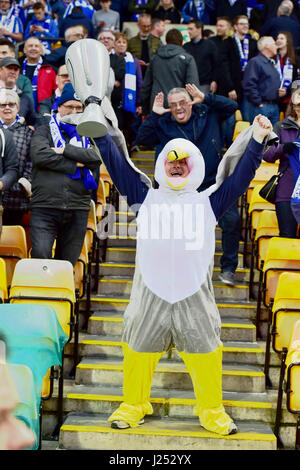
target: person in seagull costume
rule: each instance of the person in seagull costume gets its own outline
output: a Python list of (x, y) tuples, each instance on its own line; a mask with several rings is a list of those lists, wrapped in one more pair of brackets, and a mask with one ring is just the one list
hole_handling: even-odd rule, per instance
[(163, 149), (157, 159), (154, 178), (160, 184), (158, 189), (153, 189), (115, 144), (109, 135), (95, 139), (103, 161), (121, 195), (126, 196), (129, 205), (137, 213), (137, 232), (136, 265), (129, 304), (124, 315), (124, 329), (122, 341), (124, 354), (124, 380), (123, 385), (124, 401), (109, 418), (112, 427), (120, 429), (135, 427), (143, 422), (144, 415), (153, 413), (150, 398), (152, 377), (157, 363), (170, 347), (176, 346), (191, 376), (197, 404), (194, 411), (203, 427), (223, 436), (237, 432), (237, 428), (230, 416), (225, 412), (222, 402), (222, 343), (220, 339), (221, 322), (214, 295), (211, 275), (214, 262), (215, 238), (215, 229), (218, 219), (247, 188), (261, 162), (266, 138), (272, 130), (272, 125), (266, 117), (259, 115), (245, 134), (245, 139), (239, 139), (230, 152), (230, 158), (224, 158), (219, 168), (215, 184), (201, 193), (196, 192), (204, 177), (205, 167), (203, 158), (198, 148), (187, 139), (172, 139)]

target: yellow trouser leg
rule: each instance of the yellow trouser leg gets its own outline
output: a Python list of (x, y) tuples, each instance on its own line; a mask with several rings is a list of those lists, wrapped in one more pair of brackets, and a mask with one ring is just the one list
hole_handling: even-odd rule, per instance
[(142, 353), (133, 351), (126, 343), (123, 343), (123, 351), (124, 355), (123, 366), (123, 387), (124, 401), (120, 406), (108, 419), (108, 421), (125, 421), (132, 427), (137, 426), (140, 420), (147, 414), (152, 414), (153, 410), (149, 400), (150, 400), (151, 387), (153, 374), (157, 364), (164, 353)]
[(206, 429), (222, 435), (227, 435), (232, 420), (225, 411), (222, 402), (222, 344), (213, 352), (205, 354), (188, 354), (184, 352), (179, 352), (191, 376), (193, 384), (196, 401), (196, 406), (193, 412), (199, 417), (201, 425)]

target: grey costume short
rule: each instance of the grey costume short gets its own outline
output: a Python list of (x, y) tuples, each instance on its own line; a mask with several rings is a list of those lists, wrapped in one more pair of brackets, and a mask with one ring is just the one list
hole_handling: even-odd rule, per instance
[(178, 302), (171, 304), (155, 295), (144, 283), (137, 262), (131, 292), (130, 302), (124, 314), (124, 331), (122, 340), (129, 345), (131, 349), (137, 352), (165, 352), (173, 345), (180, 351), (188, 353), (210, 353), (220, 346), (221, 318), (215, 300), (211, 275), (213, 267), (212, 261), (206, 280), (195, 294)]

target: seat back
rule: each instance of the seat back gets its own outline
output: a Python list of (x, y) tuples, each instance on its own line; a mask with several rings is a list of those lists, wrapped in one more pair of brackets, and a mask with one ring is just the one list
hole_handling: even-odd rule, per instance
[(84, 285), (86, 278), (88, 261), (87, 240), (87, 235), (86, 233), (85, 237), (81, 252), (78, 260), (75, 265), (74, 272), (74, 276), (75, 288), (80, 290), (79, 291), (79, 296), (81, 299), (84, 294)]
[(6, 271), (7, 281), (8, 287), (11, 283), (11, 280), (13, 275), (16, 263), (21, 259), (27, 258), (27, 249), (26, 234), (24, 228), (21, 226), (6, 226), (2, 226), (2, 231), (0, 239), (0, 255), (4, 260), (6, 264)]
[(278, 281), (272, 309), (273, 315), (273, 329), (276, 334), (273, 335), (273, 347), (275, 351), (279, 353), (283, 351), (283, 348), (288, 348), (290, 343), (291, 337), (295, 324), (300, 318), (300, 272), (283, 272), (278, 277)]
[(250, 224), (251, 228), (250, 235), (251, 239), (253, 239), (254, 229), (256, 230), (258, 224), (258, 220), (260, 213), (264, 210), (275, 210), (275, 206), (262, 198), (259, 194), (260, 189), (264, 186), (261, 184), (257, 184), (253, 189), (248, 210), (250, 218)]
[(300, 239), (277, 237), (272, 237), (269, 242), (264, 264), (263, 268), (265, 289), (264, 292), (264, 302), (267, 307), (270, 303), (270, 299), (274, 299), (276, 291), (279, 275), (285, 271), (293, 271), (295, 272), (300, 271)]
[(237, 120), (234, 127), (233, 140), (232, 138), (233, 142), (242, 131), (250, 126), (250, 122), (241, 120)]
[(287, 408), (290, 412), (295, 413), (300, 413), (300, 320), (295, 323), (291, 338), (290, 344), (288, 352), (286, 361), (287, 371)]
[(93, 252), (92, 251), (94, 236), (96, 235), (94, 235), (97, 231), (97, 225), (96, 210), (95, 201), (91, 200), (89, 213), (87, 225), (86, 238), (86, 242), (88, 254), (89, 253)]
[(250, 203), (251, 197), (254, 187), (258, 185), (262, 185), (266, 184), (273, 175), (277, 174), (278, 170), (279, 163), (278, 162), (272, 163), (270, 163), (262, 161), (261, 165), (257, 169), (253, 178), (249, 185), (247, 192), (247, 202)]
[(256, 226), (255, 240), (257, 244), (257, 269), (260, 269), (261, 261), (266, 259), (265, 258), (270, 238), (274, 236), (279, 236), (279, 232), (278, 221), (277, 216), (275, 211), (271, 210), (263, 210), (258, 214), (257, 227)]
[(0, 302), (3, 303), (6, 299), (7, 301), (7, 282), (6, 269), (6, 265), (5, 261), (1, 258), (0, 259)]

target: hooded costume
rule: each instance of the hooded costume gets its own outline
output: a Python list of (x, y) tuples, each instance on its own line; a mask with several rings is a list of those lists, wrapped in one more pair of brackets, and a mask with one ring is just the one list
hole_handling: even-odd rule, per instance
[[(201, 193), (197, 192), (205, 173), (204, 160), (198, 148), (187, 139), (172, 139), (162, 150), (157, 159), (154, 176), (159, 185), (158, 189), (152, 188), (151, 181), (146, 178), (120, 150), (109, 135), (95, 139), (105, 165), (120, 194), (126, 197), (131, 210), (138, 212), (137, 227), (136, 267), (129, 304), (124, 315), (124, 331), (122, 340), (124, 355), (124, 380), (123, 384), (124, 402), (109, 418), (109, 422), (123, 421), (135, 428), (145, 415), (153, 412), (150, 399), (152, 377), (157, 363), (169, 348), (175, 346), (180, 354), (191, 376), (197, 403), (194, 412), (199, 417), (201, 425), (209, 430), (225, 436), (236, 429), (234, 423), (225, 411), (222, 402), (222, 344), (220, 340), (221, 321), (215, 300), (211, 275), (214, 262), (215, 240), (215, 228), (219, 218), (247, 188), (261, 162), (264, 146), (252, 138), (252, 125), (239, 136), (223, 158), (218, 170), (215, 184)], [(165, 169), (167, 162), (184, 159), (187, 163), (189, 172), (186, 178), (167, 176)]]

